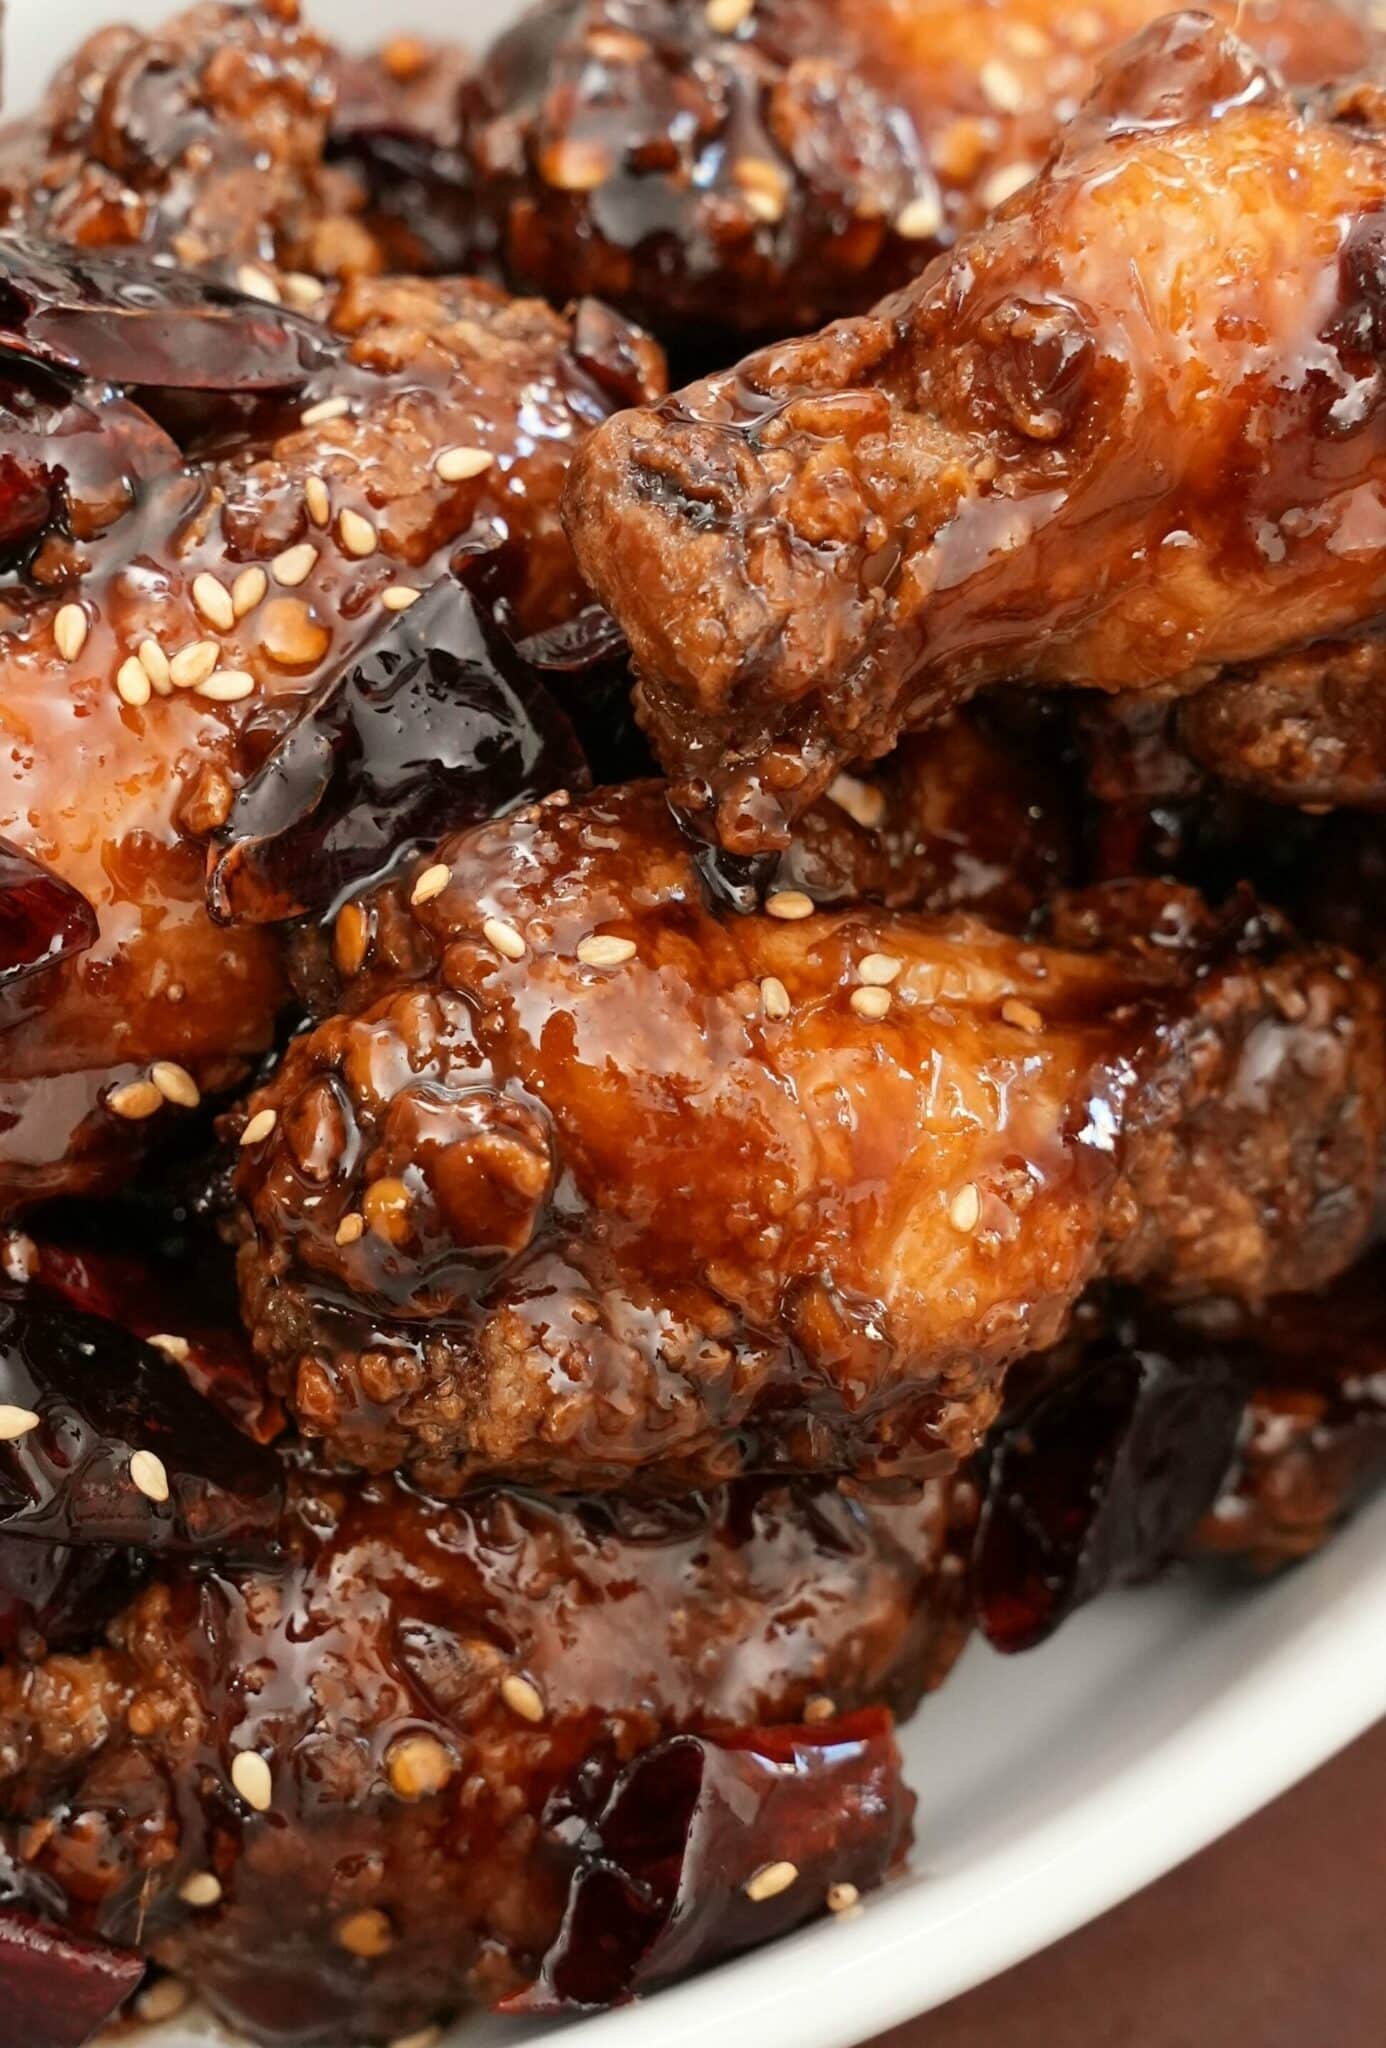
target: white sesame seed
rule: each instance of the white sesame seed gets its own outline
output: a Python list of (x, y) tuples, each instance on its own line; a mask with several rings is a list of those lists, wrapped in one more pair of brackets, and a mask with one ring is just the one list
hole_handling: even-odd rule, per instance
[(883, 821), (886, 810), (886, 798), (878, 786), (841, 772), (828, 788), (827, 796), (864, 829), (873, 830), (878, 828)]
[(877, 986), (859, 986), (853, 990), (849, 999), (851, 1009), (859, 1016), (873, 1020), (880, 1020), (888, 1014), (892, 1004), (892, 997), (889, 989)]
[(147, 1119), (163, 1107), (164, 1099), (155, 1085), (149, 1080), (139, 1080), (116, 1087), (106, 1096), (106, 1107), (115, 1114), (127, 1120), (138, 1121)]
[(0, 1442), (13, 1442), (38, 1426), (41, 1417), (36, 1413), (14, 1404), (0, 1404)]
[(787, 890), (774, 892), (766, 900), (765, 909), (769, 915), (781, 921), (800, 921), (812, 915), (815, 907), (811, 898), (802, 891)]
[(277, 1111), (265, 1107), (253, 1115), (247, 1123), (241, 1135), (239, 1142), (242, 1147), (254, 1145), (269, 1137), (277, 1124)]
[(216, 667), (220, 657), (220, 649), (216, 641), (200, 640), (188, 644), (173, 656), (169, 665), (170, 679), (176, 688), (184, 689), (196, 687), (208, 677)]
[(150, 1346), (159, 1350), (173, 1361), (180, 1364), (187, 1362), (191, 1355), (191, 1347), (188, 1340), (184, 1336), (168, 1333), (158, 1333), (149, 1337), (146, 1341)]
[(319, 527), (326, 527), (329, 522), (331, 511), (330, 496), (326, 483), (320, 476), (311, 475), (305, 480), (304, 489), (305, 506), (311, 521)]
[(935, 192), (918, 196), (907, 203), (895, 217), (894, 226), (896, 233), (906, 240), (929, 240), (936, 236), (943, 225), (943, 210), (940, 198)]
[(346, 415), (350, 409), (350, 402), (346, 397), (338, 395), (321, 400), (305, 409), (300, 416), (300, 425), (305, 428), (328, 422)]
[(122, 701), (133, 708), (140, 708), (148, 703), (151, 695), (151, 683), (144, 667), (137, 657), (129, 656), (121, 664), (116, 675), (116, 690)]
[(319, 551), (312, 543), (304, 542), (285, 550), (273, 559), (271, 567), (277, 582), (289, 587), (297, 587), (305, 581), (317, 562)]
[(137, 2018), (143, 2023), (152, 2025), (173, 2018), (183, 2011), (189, 2002), (190, 1993), (186, 1984), (176, 1976), (165, 1976), (141, 1991), (135, 2001), (134, 2008)]
[(803, 1721), (810, 1725), (826, 1722), (835, 1718), (837, 1710), (835, 1701), (826, 1695), (815, 1695), (808, 1699), (803, 1710)]
[(307, 310), (317, 305), (324, 295), (325, 287), (321, 280), (303, 272), (287, 272), (282, 275), (281, 282), (283, 294), (291, 305), (301, 310)]
[(897, 978), (903, 967), (903, 961), (897, 957), (874, 951), (864, 956), (858, 964), (858, 975), (861, 982), (873, 986), (888, 986)]
[(1042, 1014), (1030, 1004), (1010, 997), (1001, 1003), (1001, 1018), (1015, 1028), (1031, 1034), (1038, 1033), (1043, 1029), (1044, 1021)]
[(358, 1242), (365, 1233), (365, 1218), (359, 1212), (349, 1212), (340, 1222), (335, 1234), (335, 1242), (340, 1246), (346, 1246)]
[(582, 964), (593, 967), (613, 967), (623, 964), (635, 955), (636, 947), (633, 940), (611, 935), (591, 935), (580, 941), (576, 949), (577, 958)]
[(480, 475), (492, 466), (495, 457), (482, 447), (454, 446), (443, 450), (434, 459), (433, 467), (439, 478), (446, 483), (456, 483), (470, 480)]
[(443, 892), (450, 879), (450, 870), (446, 864), (439, 863), (429, 867), (420, 874), (414, 885), (410, 899), (412, 905), (417, 906), (427, 903)]
[(525, 940), (512, 924), (491, 916), (483, 923), (483, 935), (494, 949), (508, 959), (517, 961), (524, 957), (526, 950)]
[(850, 1882), (842, 1881), (829, 1885), (826, 1895), (826, 1903), (830, 1912), (835, 1914), (845, 1912), (859, 1903), (860, 1895), (858, 1888)]
[(130, 1479), (140, 1493), (158, 1505), (167, 1502), (171, 1496), (167, 1471), (163, 1462), (155, 1453), (141, 1449), (132, 1454), (129, 1467)]
[(273, 1796), (273, 1782), (269, 1765), (259, 1753), (253, 1750), (241, 1750), (233, 1758), (230, 1772), (232, 1784), (239, 1795), (253, 1810), (264, 1813), (270, 1809)]
[(779, 1020), (790, 1015), (791, 1001), (784, 983), (777, 977), (767, 976), (759, 983), (763, 1010), (767, 1018)]
[(979, 78), (983, 93), (990, 103), (1001, 112), (1016, 113), (1023, 105), (1025, 96), (1023, 83), (1017, 73), (999, 59), (989, 59), (980, 67)]
[(220, 631), (229, 631), (236, 621), (231, 594), (218, 578), (204, 570), (194, 577), (192, 585), (192, 599), (196, 608), (208, 623)]
[(238, 574), (232, 586), (232, 606), (236, 619), (242, 618), (255, 608), (264, 598), (268, 585), (268, 578), (264, 568), (257, 564), (247, 567)]
[(763, 1866), (753, 1874), (743, 1887), (746, 1896), (754, 1903), (764, 1902), (781, 1894), (794, 1884), (799, 1874), (797, 1866), (790, 1861), (778, 1861)]
[(275, 280), (265, 272), (250, 264), (242, 264), (236, 272), (236, 283), (241, 291), (264, 302), (276, 305), (281, 303), (281, 294)]
[(218, 669), (204, 681), (196, 686), (196, 694), (209, 701), (227, 703), (243, 700), (255, 690), (255, 679), (248, 671), (233, 669)]
[(966, 1183), (954, 1196), (949, 1207), (949, 1219), (955, 1229), (964, 1234), (969, 1234), (975, 1229), (980, 1218), (981, 1204), (979, 1191), (973, 1183)]
[(153, 637), (146, 637), (141, 641), (137, 650), (137, 656), (154, 690), (162, 695), (168, 694), (172, 686), (169, 660), (161, 644)]
[(344, 508), (338, 516), (337, 527), (340, 541), (347, 553), (356, 558), (364, 558), (373, 554), (378, 546), (378, 533), (371, 521), (351, 508)]
[(400, 612), (412, 606), (422, 594), (419, 590), (407, 585), (393, 584), (386, 587), (381, 594), (381, 604), (389, 611)]
[(770, 225), (782, 219), (785, 208), (788, 186), (784, 174), (771, 159), (752, 155), (738, 158), (733, 165), (733, 174), (740, 189), (743, 201), (755, 217)]
[(201, 1100), (200, 1090), (192, 1075), (183, 1066), (171, 1061), (159, 1061), (152, 1064), (150, 1078), (166, 1100), (179, 1106), (191, 1109), (198, 1107)]
[(1030, 183), (1034, 175), (1034, 166), (1021, 162), (1014, 162), (993, 172), (981, 185), (980, 194), (984, 207), (989, 211), (996, 209), (1023, 187)]
[(714, 33), (730, 34), (748, 20), (754, 9), (754, 0), (708, 0), (704, 11), (707, 25)]
[(179, 1889), (179, 1897), (184, 1903), (196, 1909), (206, 1909), (216, 1905), (222, 1897), (223, 1889), (217, 1877), (210, 1870), (191, 1874)]
[(500, 1691), (503, 1702), (516, 1716), (530, 1723), (540, 1723), (545, 1717), (545, 1708), (542, 1696), (536, 1686), (526, 1678), (511, 1673), (502, 1681)]
[(53, 620), (53, 635), (58, 652), (64, 661), (70, 663), (80, 655), (89, 633), (89, 619), (83, 607), (74, 601), (60, 606)]

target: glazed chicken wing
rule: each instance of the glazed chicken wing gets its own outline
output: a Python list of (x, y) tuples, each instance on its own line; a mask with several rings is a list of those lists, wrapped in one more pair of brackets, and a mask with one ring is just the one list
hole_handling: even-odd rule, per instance
[(1043, 176), (876, 313), (748, 358), (737, 369), (610, 423), (574, 466), (568, 513), (580, 563), (627, 630), (642, 679), (642, 713), (685, 806), (728, 848), (743, 853), (782, 842), (786, 822), (848, 759), (871, 757), (981, 684), (1010, 677), (1128, 691), (1195, 686), (1224, 664), (1261, 658), (1374, 615), (1386, 579), (1378, 502), (1386, 460), (1380, 375), (1386, 161), (1372, 95), (1349, 95), (1303, 116), (1244, 49), (1203, 18), (1184, 14), (1158, 24), (1115, 58)]
[[(836, 314), (863, 311), (1030, 179), (1091, 84), (1096, 60), (1163, 11), (1161, 0), (1107, 0), (1080, 8), (1045, 0), (709, 0), (543, 0), (500, 37), (462, 94), (478, 222), (511, 280), (557, 300), (593, 291), (708, 357), (709, 332), (801, 332)], [(1350, 12), (1323, 0), (1277, 0), (1249, 9), (1216, 1), (1211, 11), (1295, 83), (1354, 74), (1364, 61), (1369, 34)]]
[[(191, 461), (147, 415), (105, 390), (60, 383), (6, 388), (5, 445), (45, 483), (25, 526), (14, 512), (3, 591), (0, 837), (76, 891), (96, 920), (84, 952), (23, 983), (21, 1013), (0, 1038), (0, 1205), (120, 1178), (141, 1132), (236, 1078), (268, 1044), (285, 993), (275, 936), (246, 925), (219, 932), (206, 915), (204, 877), (209, 837), (226, 822), (237, 789), (301, 712), (350, 667), (458, 557), (469, 558), (517, 633), (545, 628), (575, 613), (585, 596), (558, 519), (558, 497), (573, 447), (611, 407), (623, 349), (628, 394), (659, 373), (652, 346), (599, 308), (578, 308), (572, 320), (477, 284), (397, 280), (349, 285), (333, 298), (325, 327), (241, 300), (227, 302), (233, 387), (267, 351), (305, 357), (285, 389), (203, 401), (203, 417), (224, 423), (229, 454)], [(205, 309), (196, 299), (144, 338), (144, 377), (171, 377), (157, 350)], [(119, 335), (119, 313), (83, 309), (72, 331)], [(160, 273), (114, 264), (94, 274), (157, 290)], [(23, 289), (32, 248), (9, 275)], [(25, 345), (50, 331), (36, 313)]]
[(992, 1418), (1008, 1363), (1058, 1335), (1081, 1288), (1103, 1270), (1181, 1295), (1223, 1292), (1250, 1299), (1338, 1271), (1367, 1231), (1379, 1168), (1383, 1105), (1380, 995), (1347, 955), (1291, 947), (1252, 926), (1220, 925), (1176, 890), (1112, 891), (1068, 907), (1061, 942), (1026, 943), (964, 916), (935, 919), (862, 907), (819, 910), (805, 891), (778, 890), (756, 916), (714, 909), (657, 785), (570, 805), (560, 798), (465, 836), (353, 914), (359, 982), (343, 1013), (291, 1045), (276, 1076), (239, 1115), (243, 1309), (258, 1352), (304, 1428), (354, 1464), (408, 1468), (440, 1492), (488, 1472), (558, 1487), (688, 1486), (744, 1467), (919, 1475), (965, 1456)]
[[(962, 1556), (972, 1504), (966, 1483), (937, 1485), (906, 1506), (865, 1508), (831, 1492), (733, 1490), (666, 1507), (550, 1503), (502, 1492), (449, 1508), (388, 1482), (333, 1481), (295, 1480), (279, 1570), (160, 1574), (113, 1623), (101, 1649), (0, 1665), (0, 1896), (151, 1955), (181, 1975), (240, 2033), (306, 2048), (391, 2039), (525, 1983), (559, 1930), (581, 1798), (674, 1732), (818, 1721), (851, 1732), (830, 1717), (873, 1701), (905, 1710), (947, 1671), (967, 1634)], [(812, 1892), (807, 1869), (788, 1922), (821, 1910), (828, 1880), (853, 1873), (840, 1865)], [(757, 1840), (742, 1803), (751, 1873), (791, 1845)], [(738, 1885), (736, 1875), (705, 1870), (694, 1883)], [(850, 1820), (830, 1821), (851, 1853)]]

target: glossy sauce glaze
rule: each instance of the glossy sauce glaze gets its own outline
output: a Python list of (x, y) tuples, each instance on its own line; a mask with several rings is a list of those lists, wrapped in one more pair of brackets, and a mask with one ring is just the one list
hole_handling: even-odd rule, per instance
[[(297, 391), (201, 404), (202, 432), (219, 434), (225, 451), (192, 460), (131, 401), (95, 389), (34, 401), (30, 369), (13, 402), (13, 445), (64, 463), (60, 503), (23, 548), (0, 596), (6, 696), (0, 715), (0, 836), (55, 872), (96, 911), (99, 937), (83, 955), (24, 985), (24, 1014), (4, 1035), (0, 1074), (0, 1203), (118, 1180), (142, 1141), (204, 1093), (226, 1089), (268, 1045), (286, 993), (275, 935), (245, 926), (219, 932), (207, 917), (203, 884), (209, 840), (228, 819), (237, 788), (313, 698), (457, 559), (472, 563), (486, 598), (517, 633), (562, 622), (585, 601), (556, 510), (571, 451), (619, 398), (659, 388), (658, 352), (601, 308), (577, 308), (571, 320), (471, 282), (348, 285), (326, 305), (326, 328), (242, 299), (246, 320), (296, 322), (318, 350)], [(177, 1065), (173, 1094), (154, 1100), (153, 1063)], [(178, 381), (154, 356), (143, 375)]]
[(277, 1075), (227, 1127), (240, 1141), (242, 1307), (256, 1347), (304, 1429), (368, 1468), (406, 1465), (436, 1490), (491, 1472), (556, 1486), (679, 1485), (766, 1467), (916, 1476), (966, 1456), (995, 1413), (1006, 1365), (1058, 1335), (1081, 1288), (1103, 1270), (1184, 1295), (1220, 1290), (1247, 1298), (1339, 1271), (1369, 1227), (1381, 1145), (1380, 994), (1347, 955), (1289, 947), (1256, 925), (1222, 924), (1177, 890), (1132, 887), (1069, 903), (1057, 944), (1008, 937), (974, 920), (816, 906), (806, 892), (772, 891), (759, 915), (715, 909), (658, 786), (636, 786), (575, 805), (561, 797), (452, 841), (397, 885), (341, 913), (359, 978), (343, 1013), (292, 1044)]
[(632, 641), (646, 726), (699, 827), (737, 853), (782, 843), (785, 823), (847, 759), (872, 757), (979, 685), (1013, 677), (1133, 691), (1203, 682), (1217, 664), (1259, 658), (1372, 616), (1381, 608), (1383, 435), (1378, 340), (1386, 169), (1371, 92), (1347, 93), (1303, 117), (1243, 47), (1198, 16), (1158, 23), (1113, 59), (1043, 175), (875, 314), (772, 349), (603, 430), (576, 464), (567, 509), (580, 562)]
[(558, 1927), (572, 1859), (546, 1851), (539, 1832), (546, 1805), (579, 1771), (608, 1772), (676, 1730), (798, 1722), (880, 1700), (903, 1711), (946, 1673), (966, 1634), (962, 1557), (976, 1500), (963, 1480), (932, 1487), (908, 1506), (867, 1509), (833, 1493), (738, 1490), (661, 1506), (554, 1504), (506, 1493), (445, 1507), (388, 1480), (354, 1482), (296, 1477), (283, 1569), (249, 1576), (161, 1574), (110, 1628), (108, 1645), (84, 1655), (0, 1665), (0, 1832), (13, 1895), (117, 1943), (133, 1940), (196, 1984), (217, 2012), (261, 2041), (334, 2048), (345, 2036), (394, 2039), (476, 1998), (497, 1999), (528, 1981)]
[[(1091, 86), (1097, 61), (1163, 11), (1158, 0), (1108, 0), (1080, 9), (1045, 0), (996, 0), (960, 8), (937, 0), (740, 0), (541, 0), (499, 38), (462, 89), (463, 131), (477, 238), (519, 288), (540, 290), (556, 302), (590, 291), (629, 311), (702, 362), (715, 355), (717, 335), (799, 333), (837, 314), (864, 312), (883, 292), (901, 285), (1034, 175)], [(1269, 0), (1267, 4), (1209, 9), (1297, 85), (1350, 75), (1364, 64), (1371, 36), (1352, 14), (1324, 0)]]

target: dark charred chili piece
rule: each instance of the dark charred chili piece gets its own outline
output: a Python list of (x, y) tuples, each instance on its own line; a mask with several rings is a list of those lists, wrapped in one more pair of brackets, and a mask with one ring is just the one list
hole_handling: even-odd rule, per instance
[(1108, 1585), (1148, 1576), (1183, 1548), (1216, 1497), (1233, 1459), (1252, 1372), (1248, 1358), (1144, 1314), (1140, 1322), (1120, 1317), (1109, 1335), (1097, 1339), (1077, 1366), (997, 1432), (972, 1559), (974, 1601), (980, 1626), (994, 1647), (1008, 1654), (1035, 1646)]
[(338, 351), (320, 324), (210, 279), (158, 266), (139, 256), (83, 253), (10, 233), (0, 238), (0, 339), (9, 348), (48, 367), (101, 382), (153, 388), (243, 392), (296, 390), (335, 360)]
[(909, 1847), (914, 1799), (905, 1786), (890, 1715), (880, 1708), (825, 1724), (676, 1736), (639, 1756), (615, 1777), (590, 1765), (545, 1816), (549, 1852), (576, 1858), (564, 1918), (533, 1985), (501, 2007), (507, 2012), (550, 2013), (608, 2008), (715, 1961), (774, 1939), (824, 1911), (837, 1885), (844, 1900), (881, 1883)]
[(559, 786), (585, 787), (588, 779), (580, 748), (565, 715), (479, 603), (460, 585), (444, 578), (388, 624), (297, 721), (238, 795), (209, 858), (208, 904), (217, 921), (270, 922), (328, 910), (345, 891), (398, 866), (429, 840)]
[(37, 1292), (0, 1303), (0, 1401), (7, 1412), (7, 1440), (0, 1443), (0, 1531), (72, 1545), (130, 1545), (156, 1552), (215, 1551), (221, 1559), (251, 1561), (273, 1556), (283, 1500), (282, 1469), (271, 1453), (242, 1436), (190, 1387), (171, 1360), (114, 1324), (45, 1300)]
[(0, 996), (11, 984), (87, 950), (96, 940), (98, 925), (95, 911), (79, 891), (6, 840), (0, 838)]
[(116, 2014), (143, 1978), (146, 1963), (139, 1954), (82, 1938), (18, 1910), (0, 1910), (0, 1996), (4, 2000), (6, 2039), (27, 2048), (79, 2048)]
[(101, 1545), (76, 1547), (0, 1532), (0, 1658), (30, 1647), (35, 1634), (49, 1650), (86, 1646), (135, 1592), (144, 1573), (144, 1561), (132, 1551)]

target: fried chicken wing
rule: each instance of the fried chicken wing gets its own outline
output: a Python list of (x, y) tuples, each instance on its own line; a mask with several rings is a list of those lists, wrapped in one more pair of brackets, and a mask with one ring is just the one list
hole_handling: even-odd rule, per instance
[(461, 837), (360, 912), (358, 984), (342, 1014), (292, 1044), (276, 1077), (239, 1114), (243, 1313), (259, 1353), (304, 1429), (356, 1465), (408, 1468), (439, 1492), (491, 1472), (556, 1487), (685, 1486), (747, 1468), (919, 1474), (965, 1456), (992, 1419), (1008, 1363), (1057, 1337), (1080, 1290), (1103, 1270), (1181, 1294), (1261, 1295), (1338, 1271), (1366, 1233), (1380, 1163), (1383, 1053), (1379, 991), (1345, 954), (1297, 948), (1212, 919), (1179, 893), (1152, 886), (1072, 903), (1060, 944), (1008, 937), (967, 916), (936, 919), (859, 907), (817, 911), (807, 892), (780, 890), (750, 917), (715, 909), (658, 786), (632, 787), (574, 806), (559, 799)]
[(1381, 607), (1383, 574), (1379, 505), (1386, 436), (1379, 386), (1386, 166), (1374, 95), (1345, 94), (1302, 116), (1244, 48), (1199, 16), (1160, 22), (1113, 59), (1043, 175), (875, 314), (766, 351), (650, 410), (619, 416), (587, 446), (570, 481), (569, 518), (580, 563), (627, 631), (640, 672), (643, 715), (684, 805), (732, 851), (781, 843), (787, 821), (847, 760), (871, 757), (981, 684), (1010, 677), (1134, 692), (1206, 681), (1219, 665), (1262, 658), (1369, 617)]
[(676, 1731), (793, 1723), (880, 1700), (904, 1710), (944, 1676), (968, 1632), (961, 1556), (975, 1502), (967, 1483), (934, 1485), (908, 1505), (866, 1508), (832, 1492), (732, 1490), (666, 1507), (550, 1503), (503, 1492), (447, 1508), (385, 1480), (361, 1483), (303, 1477), (295, 1481), (282, 1568), (250, 1574), (164, 1572), (113, 1622), (103, 1648), (0, 1666), (0, 1887), (51, 1917), (148, 1952), (196, 1987), (217, 2013), (254, 2039), (321, 2048), (406, 2034), (476, 1998), (491, 2001), (525, 1983), (559, 1929), (569, 1861), (540, 1834), (551, 1801), (577, 1794)]
[[(462, 96), (479, 236), (488, 226), (508, 277), (557, 301), (592, 291), (707, 356), (708, 332), (799, 333), (837, 314), (864, 311), (1031, 178), (1092, 82), (1096, 59), (1161, 13), (1161, 0), (1106, 0), (1081, 10), (1046, 0), (996, 0), (961, 6), (931, 0), (541, 0), (494, 45)], [(1216, 0), (1212, 12), (1300, 84), (1356, 73), (1363, 63), (1370, 35), (1353, 15), (1323, 0), (1279, 0), (1247, 10)]]
[[(303, 321), (285, 330), (312, 355), (298, 393), (256, 395), (247, 430), (227, 399), (230, 452), (192, 461), (131, 402), (100, 393), (39, 400), (17, 390), (9, 429), (21, 452), (59, 466), (39, 523), (5, 581), (0, 836), (76, 890), (95, 914), (98, 935), (84, 953), (24, 982), (24, 1014), (5, 1031), (0, 1059), (0, 1204), (108, 1182), (128, 1169), (134, 1141), (205, 1091), (226, 1087), (268, 1043), (285, 992), (276, 937), (247, 925), (218, 931), (205, 911), (204, 874), (209, 837), (226, 822), (237, 788), (297, 717), (458, 557), (468, 557), (518, 633), (566, 619), (585, 599), (558, 517), (558, 496), (573, 447), (611, 407), (619, 368), (609, 350), (625, 348), (630, 391), (658, 371), (649, 343), (595, 307), (569, 319), (478, 284), (395, 281), (351, 284), (334, 297), (326, 327)], [(127, 275), (144, 289), (159, 276), (138, 266)], [(286, 317), (245, 300), (251, 319)]]

